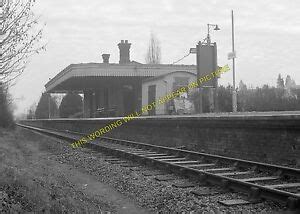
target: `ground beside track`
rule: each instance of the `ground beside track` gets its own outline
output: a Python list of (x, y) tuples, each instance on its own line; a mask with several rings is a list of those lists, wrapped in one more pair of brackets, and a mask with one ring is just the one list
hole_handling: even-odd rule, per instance
[(138, 213), (149, 213), (144, 209), (139, 207), (133, 202), (118, 192), (108, 185), (97, 180), (96, 177), (85, 172), (76, 167), (72, 164), (64, 163), (53, 158), (64, 153), (63, 146), (58, 143), (51, 140), (24, 130), (18, 129), (14, 131), (0, 129), (0, 213), (23, 213), (27, 212), (42, 213)]

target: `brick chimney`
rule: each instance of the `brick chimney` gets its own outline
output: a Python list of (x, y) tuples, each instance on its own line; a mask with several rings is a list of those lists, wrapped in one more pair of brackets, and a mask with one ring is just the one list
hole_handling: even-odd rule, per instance
[(123, 64), (131, 62), (130, 61), (130, 49), (131, 43), (128, 43), (128, 40), (125, 40), (125, 43), (124, 40), (121, 40), (121, 41), (118, 45), (120, 53), (120, 57), (119, 64)]
[(110, 54), (102, 54), (103, 62), (103, 63), (107, 63), (108, 65), (109, 61)]

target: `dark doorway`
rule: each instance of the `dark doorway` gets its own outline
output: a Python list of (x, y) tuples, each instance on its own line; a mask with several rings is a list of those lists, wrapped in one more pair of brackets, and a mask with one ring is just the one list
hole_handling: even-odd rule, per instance
[(124, 111), (124, 115), (133, 114), (135, 111), (136, 104), (135, 99), (135, 94), (132, 86), (127, 86), (126, 84), (123, 88), (123, 101)]
[[(156, 85), (152, 85), (148, 86), (148, 103), (149, 105), (154, 102), (155, 102), (156, 98)], [(150, 115), (155, 115), (155, 108), (152, 108), (149, 112), (148, 110), (149, 114)]]

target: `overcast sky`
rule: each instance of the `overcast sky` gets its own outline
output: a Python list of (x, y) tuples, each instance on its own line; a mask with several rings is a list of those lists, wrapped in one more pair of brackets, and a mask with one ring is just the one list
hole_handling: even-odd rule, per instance
[[(228, 64), (232, 67), (231, 61), (227, 60), (227, 53), (231, 51), (231, 8), (235, 14), (235, 30), (237, 58), (236, 63), (236, 70), (237, 82), (243, 80), (247, 85), (260, 86), (264, 84), (275, 85), (277, 76), (280, 72), (284, 77), (288, 74), (300, 85), (300, 70), (298, 63), (300, 52), (300, 0), (267, 0), (263, 1), (259, 0), (246, 1), (236, 0), (212, 0), (208, 1), (198, 0), (153, 0), (149, 1), (141, 0), (90, 0), (86, 1), (78, 0), (36, 0), (35, 13), (41, 16), (41, 23), (46, 23), (44, 30), (44, 40), (48, 43), (46, 51), (32, 58), (26, 70), (11, 90), (13, 97), (22, 99), (16, 99), (18, 113), (26, 111), (33, 102), (37, 102), (44, 88), (46, 82), (71, 63), (94, 62), (102, 62), (101, 53), (111, 53), (110, 62), (118, 62), (119, 55), (117, 45), (121, 39), (127, 39), (132, 43), (131, 50), (131, 59), (143, 63), (151, 31), (157, 36), (161, 44), (162, 54), (162, 63), (172, 63), (187, 54), (190, 48), (195, 46), (198, 41), (205, 39), (207, 32), (207, 23), (218, 24), (222, 30), (211, 33), (212, 41), (217, 41), (218, 51), (218, 64), (222, 66)], [(220, 83), (226, 85), (232, 81), (232, 72), (222, 75)], [(195, 55), (191, 55), (179, 63), (181, 64), (196, 64)]]

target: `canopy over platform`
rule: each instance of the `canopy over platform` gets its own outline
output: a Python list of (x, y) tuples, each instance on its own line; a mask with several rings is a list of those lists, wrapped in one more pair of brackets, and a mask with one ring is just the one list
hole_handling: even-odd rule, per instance
[(98, 63), (92, 63), (72, 64), (67, 67), (52, 79), (45, 85), (46, 92), (53, 93), (64, 93), (70, 91), (83, 91), (89, 88), (98, 88), (102, 86), (114, 84), (121, 84), (119, 83), (129, 84), (136, 81), (145, 79), (149, 77), (153, 77), (158, 76), (176, 71), (188, 71), (196, 74), (197, 73), (195, 65), (179, 65), (157, 64), (152, 65), (146, 64), (142, 64), (135, 62), (131, 62), (127, 64)]

